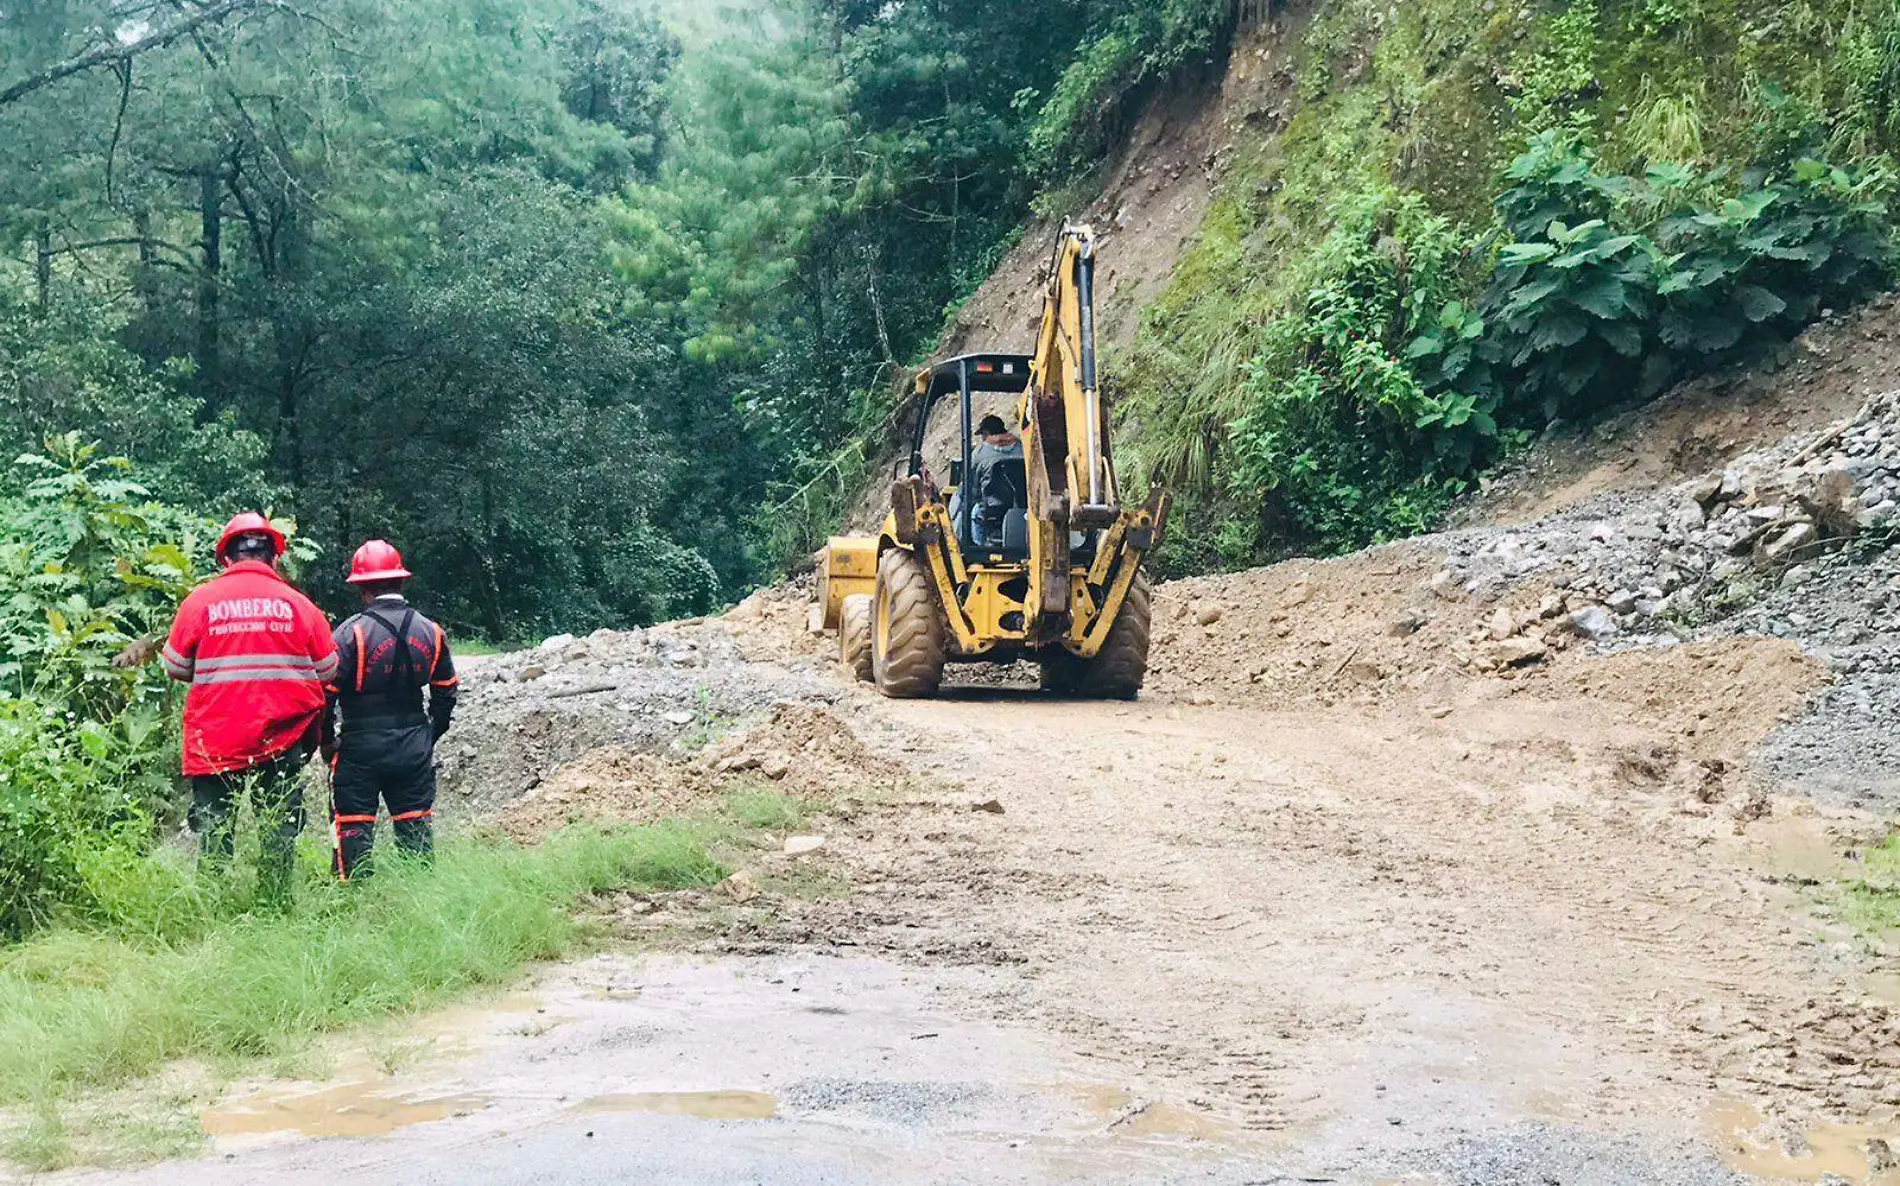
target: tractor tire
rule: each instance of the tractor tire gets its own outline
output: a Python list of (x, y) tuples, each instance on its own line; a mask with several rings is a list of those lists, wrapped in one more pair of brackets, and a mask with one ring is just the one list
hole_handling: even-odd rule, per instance
[(1145, 573), (1137, 574), (1100, 652), (1092, 659), (1083, 659), (1063, 651), (1051, 652), (1041, 660), (1041, 686), (1046, 692), (1091, 698), (1132, 700), (1138, 696), (1145, 680), (1151, 636), (1152, 591)]
[(883, 695), (901, 700), (934, 696), (940, 688), (946, 657), (945, 626), (934, 583), (922, 561), (912, 553), (894, 547), (880, 556), (874, 597), (872, 663), (874, 683)]
[(858, 682), (871, 682), (873, 678), (873, 633), (874, 599), (871, 595), (858, 594), (845, 598), (841, 611), (839, 636), (840, 660)]

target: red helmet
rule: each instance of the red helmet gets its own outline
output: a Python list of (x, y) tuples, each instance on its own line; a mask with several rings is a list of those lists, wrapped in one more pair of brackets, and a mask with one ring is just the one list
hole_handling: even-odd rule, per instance
[(404, 566), (401, 555), (393, 545), (383, 540), (371, 540), (362, 545), (353, 555), (351, 573), (347, 580), (351, 585), (383, 581), (408, 579), (413, 575)]
[(224, 528), (216, 548), (216, 556), (222, 560), (230, 546), (236, 539), (244, 535), (263, 534), (272, 541), (275, 557), (281, 557), (287, 548), (284, 534), (262, 514), (255, 512), (245, 512), (234, 516)]

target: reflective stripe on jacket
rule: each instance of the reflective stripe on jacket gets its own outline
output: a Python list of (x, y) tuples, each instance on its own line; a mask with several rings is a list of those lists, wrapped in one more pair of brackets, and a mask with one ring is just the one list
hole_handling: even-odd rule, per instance
[(170, 677), (190, 684), (184, 713), (183, 768), (187, 776), (218, 774), (254, 767), (312, 739), (325, 703), (323, 684), (336, 673), (337, 657), (327, 618), (268, 564), (250, 561), (235, 564), (188, 596), (180, 610), (160, 657)]

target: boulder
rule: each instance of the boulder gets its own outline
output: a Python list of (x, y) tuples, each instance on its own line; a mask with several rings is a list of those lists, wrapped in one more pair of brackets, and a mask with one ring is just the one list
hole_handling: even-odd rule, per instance
[(1789, 557), (1818, 538), (1817, 527), (1808, 523), (1798, 523), (1781, 532), (1763, 546), (1762, 557), (1771, 562)]
[(1415, 634), (1427, 624), (1428, 619), (1416, 612), (1411, 612), (1404, 615), (1394, 622), (1389, 631), (1390, 635), (1394, 637), (1408, 637)]
[(1549, 653), (1548, 645), (1538, 640), (1526, 637), (1521, 637), (1489, 643), (1483, 651), (1484, 656), (1492, 665), (1500, 667), (1515, 667), (1524, 666), (1543, 660)]
[(1588, 606), (1571, 613), (1565, 622), (1573, 633), (1595, 642), (1601, 642), (1614, 637), (1619, 631), (1619, 627), (1613, 616), (1601, 606)]
[(741, 870), (732, 874), (719, 885), (720, 890), (730, 899), (737, 903), (745, 903), (758, 897), (761, 891), (759, 884), (754, 876), (747, 871)]
[(783, 846), (784, 854), (790, 856), (802, 856), (818, 851), (824, 847), (826, 842), (824, 837), (811, 835), (791, 836), (786, 839)]
[(578, 641), (573, 634), (564, 633), (552, 636), (544, 640), (540, 645), (540, 649), (548, 651), (561, 651)]

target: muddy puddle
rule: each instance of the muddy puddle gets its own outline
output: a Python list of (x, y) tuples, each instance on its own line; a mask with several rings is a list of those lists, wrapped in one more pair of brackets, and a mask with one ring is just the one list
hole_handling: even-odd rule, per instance
[(220, 1140), (286, 1134), (309, 1138), (378, 1137), (403, 1128), (470, 1114), (487, 1106), (489, 1099), (480, 1095), (413, 1096), (403, 1093), (390, 1093), (370, 1083), (353, 1082), (312, 1090), (293, 1090), (255, 1095), (238, 1103), (205, 1111), (200, 1118), (206, 1135)]
[(749, 1091), (700, 1091), (696, 1092), (659, 1092), (610, 1094), (592, 1098), (576, 1106), (572, 1111), (579, 1115), (603, 1115), (619, 1113), (636, 1113), (713, 1120), (769, 1120), (778, 1117), (778, 1102), (772, 1094)]
[(1849, 1183), (1855, 1186), (1900, 1186), (1900, 1117), (1887, 1126), (1822, 1124), (1804, 1127), (1771, 1121), (1752, 1105), (1729, 1100), (1712, 1109), (1707, 1122), (1724, 1161), (1735, 1171), (1763, 1181)]
[[(400, 1139), (404, 1158), (457, 1163), (474, 1156), (523, 1157), (555, 1174), (582, 1149), (602, 1153), (620, 1143), (639, 1149), (643, 1167), (663, 1147), (695, 1163), (670, 1174), (655, 1164), (651, 1180), (695, 1182), (709, 1156), (721, 1166), (705, 1180), (805, 1180), (759, 1172), (758, 1165), (836, 1163), (851, 1175), (879, 1166), (871, 1180), (904, 1183), (913, 1151), (927, 1147), (982, 1178), (1011, 1176), (983, 1168), (1000, 1159), (1053, 1180), (1169, 1180), (1177, 1167), (1235, 1164), (1262, 1152), (1240, 1126), (1195, 1104), (1124, 1083), (1125, 1067), (1086, 1060), (1008, 1025), (971, 1021), (942, 1007), (944, 998), (995, 992), (988, 973), (934, 974), (926, 987), (895, 967), (871, 961), (604, 956), (544, 973), (526, 990), (488, 1004), (449, 1010), (332, 1056), (338, 1077), (327, 1083), (255, 1084), (201, 1114), (213, 1165), (236, 1181), (334, 1178), (355, 1157), (371, 1158), (383, 1138)], [(155, 1173), (152, 1182), (199, 1186), (226, 1180)]]

